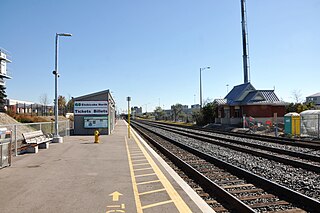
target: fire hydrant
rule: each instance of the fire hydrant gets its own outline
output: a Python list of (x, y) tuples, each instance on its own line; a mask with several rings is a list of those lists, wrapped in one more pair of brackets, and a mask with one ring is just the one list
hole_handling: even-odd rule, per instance
[(94, 143), (99, 143), (99, 138), (100, 134), (98, 130), (95, 130), (94, 135), (94, 139), (95, 137)]

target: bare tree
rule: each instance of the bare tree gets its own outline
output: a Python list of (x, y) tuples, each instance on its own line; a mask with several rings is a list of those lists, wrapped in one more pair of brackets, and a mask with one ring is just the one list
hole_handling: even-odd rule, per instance
[(39, 98), (40, 104), (42, 104), (44, 107), (44, 115), (47, 115), (47, 106), (49, 103), (49, 99), (47, 94), (46, 93), (42, 93), (44, 94), (41, 94)]
[(301, 103), (303, 101), (302, 97), (301, 90), (298, 90), (296, 89), (292, 91), (292, 97), (291, 97), (295, 102), (296, 103)]

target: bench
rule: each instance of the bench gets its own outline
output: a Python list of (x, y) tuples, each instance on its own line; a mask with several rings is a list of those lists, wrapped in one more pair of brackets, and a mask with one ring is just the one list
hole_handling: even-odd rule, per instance
[(49, 143), (52, 139), (52, 136), (50, 135), (46, 135), (41, 131), (43, 130), (37, 130), (39, 131), (34, 131), (30, 132), (22, 133), (24, 140), (23, 142), (28, 145), (26, 151), (26, 152), (31, 153), (37, 153), (38, 151), (38, 147), (41, 149), (48, 149), (49, 147)]

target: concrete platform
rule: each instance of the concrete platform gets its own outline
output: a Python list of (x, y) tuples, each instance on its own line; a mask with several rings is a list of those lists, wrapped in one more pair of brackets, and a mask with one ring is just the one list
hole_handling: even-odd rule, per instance
[(73, 136), (64, 138), (64, 143), (52, 143), (49, 150), (41, 150), (36, 154), (27, 154), (12, 158), (12, 166), (0, 170), (0, 205), (2, 213), (23, 212), (69, 212), (107, 212), (147, 212), (166, 212), (170, 213), (179, 212), (214, 212), (153, 150), (151, 150), (140, 137), (132, 133), (131, 138), (127, 138), (127, 127), (125, 121), (119, 120), (112, 135), (100, 136), (100, 144), (93, 143), (94, 136)]

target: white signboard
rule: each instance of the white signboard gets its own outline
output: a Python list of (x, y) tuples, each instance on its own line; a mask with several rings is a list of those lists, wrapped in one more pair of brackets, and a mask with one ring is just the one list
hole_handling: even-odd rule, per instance
[(77, 115), (104, 115), (108, 114), (108, 101), (75, 101), (74, 104), (74, 114)]
[(107, 128), (108, 126), (108, 117), (84, 117), (84, 128)]

